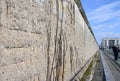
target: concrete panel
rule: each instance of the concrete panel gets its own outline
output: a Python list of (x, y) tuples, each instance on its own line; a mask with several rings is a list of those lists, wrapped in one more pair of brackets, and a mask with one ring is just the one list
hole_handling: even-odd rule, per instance
[[(86, 20), (78, 8), (74, 1), (75, 0), (62, 0), (64, 1), (58, 0), (1, 0), (0, 3), (0, 81), (68, 81), (72, 79), (70, 78), (76, 79), (76, 77), (77, 77), (81, 78), (87, 67), (98, 49), (98, 47), (95, 40), (93, 35)], [(75, 77), (76, 73), (79, 75)]]

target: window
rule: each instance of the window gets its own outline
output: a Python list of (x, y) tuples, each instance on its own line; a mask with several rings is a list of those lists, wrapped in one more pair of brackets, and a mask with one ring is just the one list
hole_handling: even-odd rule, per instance
[(109, 47), (111, 47), (115, 45), (115, 40), (109, 40)]
[(117, 40), (117, 46), (119, 41), (120, 40)]

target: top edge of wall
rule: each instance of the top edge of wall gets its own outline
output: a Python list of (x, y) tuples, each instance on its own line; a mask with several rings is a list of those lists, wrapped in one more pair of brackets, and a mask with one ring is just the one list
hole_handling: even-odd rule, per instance
[(83, 17), (83, 18), (85, 21), (88, 27), (94, 38), (96, 42), (97, 43), (96, 39), (90, 25), (85, 12), (81, 2), (80, 0), (79, 3), (77, 1), (79, 0), (75, 0), (75, 2), (77, 5), (80, 12)]

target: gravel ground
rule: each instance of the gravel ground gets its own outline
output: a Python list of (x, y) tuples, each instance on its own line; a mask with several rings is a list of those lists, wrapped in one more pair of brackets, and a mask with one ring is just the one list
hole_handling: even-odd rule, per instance
[(99, 53), (98, 58), (96, 64), (94, 75), (92, 81), (105, 81), (104, 78), (104, 76), (102, 64), (100, 56), (100, 55)]

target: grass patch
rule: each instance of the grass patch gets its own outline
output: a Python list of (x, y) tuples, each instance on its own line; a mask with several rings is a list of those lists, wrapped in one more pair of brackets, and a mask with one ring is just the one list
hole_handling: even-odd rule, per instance
[(75, 0), (75, 1), (78, 7), (80, 4), (80, 0)]
[(80, 81), (86, 81), (86, 78), (91, 74), (91, 70), (93, 65), (93, 60), (92, 60), (88, 68), (84, 74)]
[(93, 59), (89, 65), (83, 76), (80, 81), (86, 81), (86, 77), (87, 79), (91, 73), (93, 65), (95, 62), (95, 61), (98, 57), (98, 52), (96, 52), (95, 57), (94, 55)]

